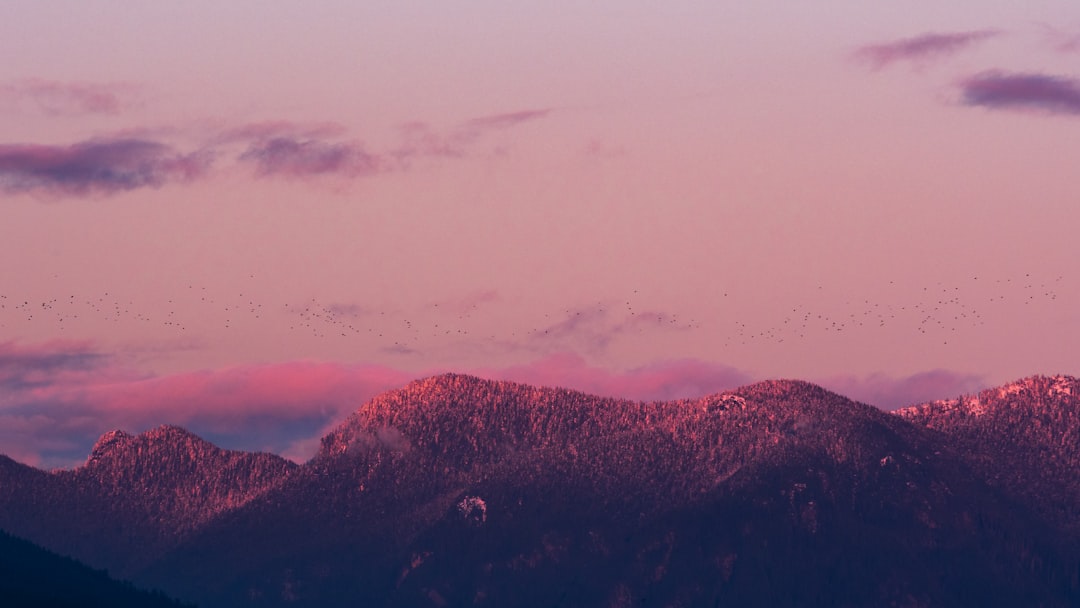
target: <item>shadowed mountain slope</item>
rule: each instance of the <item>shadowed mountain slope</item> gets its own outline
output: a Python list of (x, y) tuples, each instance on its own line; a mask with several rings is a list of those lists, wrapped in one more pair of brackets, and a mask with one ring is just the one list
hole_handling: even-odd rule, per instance
[(991, 484), (1016, 496), (1036, 512), (1076, 536), (1080, 536), (1080, 381), (1071, 376), (1034, 376), (974, 395), (934, 402), (898, 411), (899, 416), (916, 424), (944, 433), (969, 465)]
[(111, 608), (180, 608), (185, 605), (170, 599), (161, 594), (138, 590), (129, 584), (110, 579), (106, 573), (92, 569), (71, 559), (62, 557), (0, 531), (0, 603), (7, 608), (84, 608), (90, 606), (107, 606)]
[(0, 492), (0, 528), (30, 539), (52, 549), (100, 567), (126, 575), (139, 564), (152, 559), (219, 514), (238, 507), (282, 481), (296, 468), (295, 464), (275, 455), (223, 450), (178, 427), (164, 426), (133, 436), (118, 430), (107, 433), (96, 443), (86, 464), (75, 469), (46, 473), (12, 463), (0, 464), (0, 488), (11, 484), (13, 492)]

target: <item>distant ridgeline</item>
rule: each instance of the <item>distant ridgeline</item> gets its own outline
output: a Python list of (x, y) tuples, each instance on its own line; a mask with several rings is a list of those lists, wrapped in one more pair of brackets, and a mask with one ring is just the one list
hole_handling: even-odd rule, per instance
[(451, 374), (421, 380), (374, 398), (324, 437), (317, 457), (299, 466), (273, 455), (225, 451), (177, 427), (163, 427), (135, 436), (115, 431), (102, 436), (84, 467), (47, 473), (0, 457), (0, 528), (135, 582), (211, 608), (295, 606), (531, 606), (896, 605), (931, 606), (1013, 605), (1079, 606), (1080, 593), (1080, 382), (1068, 376), (1034, 377), (978, 394), (887, 413), (803, 382), (773, 380), (697, 399), (643, 403)]

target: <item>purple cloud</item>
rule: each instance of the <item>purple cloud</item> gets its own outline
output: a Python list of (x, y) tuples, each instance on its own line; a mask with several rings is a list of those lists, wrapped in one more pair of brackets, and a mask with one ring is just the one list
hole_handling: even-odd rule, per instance
[(125, 107), (131, 105), (130, 96), (135, 87), (128, 85), (115, 84), (69, 83), (35, 79), (27, 79), (0, 84), (0, 98), (19, 104), (26, 102), (42, 113), (52, 116), (90, 114), (115, 114)]
[(86, 343), (60, 342), (49, 343), (32, 347), (20, 347), (12, 342), (0, 343), (0, 389), (6, 392), (26, 390), (44, 386), (53, 386), (61, 383), (63, 379), (89, 372), (105, 365), (107, 361), (106, 355), (96, 352)]
[(875, 69), (881, 69), (899, 61), (910, 61), (923, 62), (953, 54), (991, 38), (1001, 35), (999, 30), (978, 30), (976, 31), (949, 33), (928, 33), (913, 37), (880, 44), (866, 45), (856, 50), (854, 54), (856, 58), (867, 62)]
[(10, 193), (35, 192), (58, 194), (107, 194), (149, 187), (157, 188), (171, 181), (188, 181), (203, 174), (210, 165), (210, 157), (208, 153), (179, 154), (169, 146), (155, 141), (131, 138), (94, 139), (67, 146), (20, 144), (0, 145), (0, 188)]
[(891, 410), (939, 399), (954, 398), (963, 394), (972, 394), (989, 386), (981, 375), (954, 372), (938, 369), (897, 378), (881, 374), (874, 374), (862, 377), (850, 376), (838, 376), (819, 380), (818, 383), (828, 389), (853, 399), (879, 407), (886, 410)]
[(1035, 110), (1053, 114), (1080, 114), (1080, 80), (1070, 78), (1033, 73), (1016, 73), (1012, 74), (995, 71), (988, 71), (973, 76), (961, 82), (962, 101), (965, 105), (986, 107), (992, 109)]
[(260, 176), (280, 176), (296, 178), (324, 174), (340, 174), (350, 176), (363, 176), (375, 174), (383, 168), (384, 164), (379, 157), (368, 153), (360, 145), (352, 143), (332, 143), (314, 139), (303, 139), (287, 136), (280, 136), (253, 143), (240, 155), (239, 160), (253, 163)]

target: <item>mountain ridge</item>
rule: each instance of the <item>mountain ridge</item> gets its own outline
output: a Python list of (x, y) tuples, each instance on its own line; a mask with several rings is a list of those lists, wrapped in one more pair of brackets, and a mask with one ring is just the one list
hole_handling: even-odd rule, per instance
[[(83, 467), (49, 473), (0, 460), (0, 487), (17, 484), (26, 491), (0, 497), (0, 525), (33, 540), (212, 608), (216, 606), (461, 605), (624, 605), (619, 598), (694, 605), (716, 601), (752, 604), (764, 588), (771, 603), (867, 604), (964, 605), (1004, 598), (1051, 606), (1080, 602), (1080, 542), (1067, 513), (1080, 511), (1080, 492), (1039, 493), (1077, 477), (1071, 459), (1031, 475), (1032, 455), (1056, 442), (1062, 457), (1074, 455), (1060, 444), (1080, 430), (1074, 378), (1036, 376), (988, 391), (986, 409), (927, 405), (890, 413), (797, 379), (764, 381), (694, 399), (646, 402), (593, 396), (582, 392), (451, 374), (420, 379), (372, 398), (324, 436), (318, 455), (300, 466), (271, 455), (225, 451), (179, 427), (162, 426), (135, 436), (118, 430), (103, 434)], [(972, 440), (998, 432), (1012, 445), (999, 462)], [(825, 584), (836, 568), (849, 570), (853, 582)], [(782, 564), (795, 569), (780, 579), (768, 574)], [(590, 571), (590, 580), (572, 582), (571, 572)], [(954, 573), (948, 584), (937, 578), (943, 568)], [(71, 516), (89, 507), (95, 518)]]

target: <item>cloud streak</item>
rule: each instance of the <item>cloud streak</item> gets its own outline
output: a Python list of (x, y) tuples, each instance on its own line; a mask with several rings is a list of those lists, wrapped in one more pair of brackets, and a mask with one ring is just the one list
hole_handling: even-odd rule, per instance
[(403, 140), (391, 154), (401, 162), (406, 164), (412, 159), (420, 157), (441, 157), (458, 158), (466, 156), (469, 147), (491, 133), (508, 130), (525, 123), (537, 121), (547, 117), (554, 111), (550, 109), (535, 109), (489, 115), (478, 117), (464, 121), (448, 131), (438, 131), (425, 122), (417, 121), (405, 124), (400, 127), (400, 134)]
[(962, 81), (960, 85), (962, 96), (961, 100), (964, 105), (1007, 110), (1036, 111), (1052, 114), (1061, 114), (1072, 115), (1080, 114), (1080, 80), (1059, 76), (1054, 76), (1036, 73), (1008, 73), (997, 71), (988, 71), (977, 74)]
[(70, 82), (61, 82), (38, 79), (25, 79), (0, 84), (0, 99), (15, 107), (27, 105), (48, 116), (64, 116), (94, 114), (113, 115), (132, 105), (131, 94), (136, 88), (130, 85)]
[(74, 195), (97, 194), (110, 194), (144, 188), (158, 188), (167, 183), (189, 181), (204, 174), (210, 166), (211, 156), (207, 153), (180, 154), (168, 145), (155, 141), (133, 138), (103, 138), (84, 141), (67, 146), (20, 144), (0, 145), (0, 188), (9, 193), (37, 193)]
[(949, 56), (1002, 34), (999, 30), (978, 30), (974, 31), (949, 33), (927, 33), (885, 43), (862, 46), (855, 51), (854, 57), (867, 63), (874, 69), (882, 69), (898, 62), (909, 62), (924, 63)]
[(592, 354), (598, 354), (608, 349), (613, 342), (623, 336), (660, 331), (685, 331), (693, 328), (693, 324), (682, 321), (675, 315), (658, 311), (628, 312), (621, 316), (613, 313), (609, 307), (596, 306), (568, 311), (562, 320), (532, 331), (524, 347), (549, 352), (567, 350), (580, 350)]

